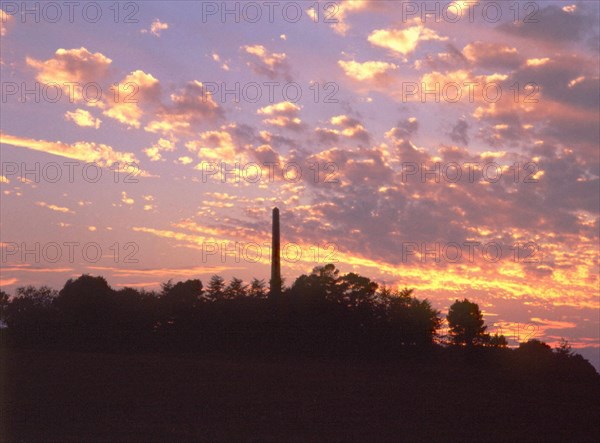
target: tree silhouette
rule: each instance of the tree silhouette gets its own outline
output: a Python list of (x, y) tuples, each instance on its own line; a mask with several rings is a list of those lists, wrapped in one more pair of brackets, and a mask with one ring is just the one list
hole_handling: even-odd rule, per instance
[(338, 296), (338, 302), (349, 308), (357, 308), (364, 307), (369, 308), (373, 305), (375, 298), (378, 284), (367, 278), (354, 273), (348, 273), (340, 278), (336, 283)]
[(162, 291), (160, 295), (159, 303), (161, 311), (161, 316), (165, 321), (161, 324), (168, 325), (172, 329), (190, 328), (195, 319), (196, 312), (201, 302), (203, 294), (203, 284), (199, 279), (194, 279), (174, 284), (170, 280), (162, 286)]
[(203, 295), (203, 285), (201, 281), (196, 279), (183, 282), (179, 282), (174, 285), (170, 281), (162, 286), (162, 291), (161, 298), (164, 302), (164, 306), (170, 309), (180, 310), (193, 309), (197, 307)]
[(487, 328), (484, 324), (483, 316), (477, 304), (465, 299), (461, 301), (457, 301), (450, 307), (447, 319), (449, 324), (450, 334), (454, 343), (461, 345), (472, 346), (476, 344), (481, 344), (486, 340), (485, 332)]
[(261, 299), (266, 297), (267, 295), (266, 282), (262, 279), (253, 278), (250, 284), (250, 288), (248, 290), (248, 296), (254, 298)]
[(247, 296), (247, 287), (242, 280), (234, 277), (232, 279), (225, 289), (224, 288), (223, 294), (226, 299), (232, 300), (241, 299)]
[(569, 357), (573, 355), (572, 347), (569, 342), (569, 341), (564, 338), (561, 338), (559, 345), (555, 347), (554, 352), (559, 355), (567, 357)]
[(6, 311), (10, 303), (9, 300), (9, 294), (2, 290), (0, 290), (0, 321), (5, 322), (6, 320)]
[(552, 355), (552, 349), (549, 345), (544, 342), (537, 339), (531, 339), (526, 342), (520, 344), (518, 349), (521, 353), (541, 357)]
[(218, 275), (213, 275), (210, 280), (206, 292), (206, 296), (209, 300), (214, 301), (223, 299), (224, 295), (225, 285), (224, 279)]
[(386, 299), (387, 311), (387, 316), (391, 329), (391, 334), (398, 343), (404, 345), (416, 345), (420, 346), (433, 343), (435, 335), (441, 324), (441, 319), (439, 316), (439, 311), (433, 309), (428, 300), (419, 300), (413, 296), (414, 289), (405, 288), (397, 293), (387, 290), (381, 295)]
[[(313, 353), (320, 355), (372, 355), (381, 350), (388, 356), (403, 354), (402, 348), (419, 349), (433, 346), (442, 319), (428, 300), (415, 297), (414, 289), (392, 290), (356, 273), (341, 274), (333, 264), (315, 267), (309, 275), (300, 275), (275, 303), (268, 298), (265, 281), (254, 278), (249, 285), (234, 276), (226, 286), (222, 277), (214, 274), (206, 288), (199, 279), (163, 283), (159, 294), (128, 287), (113, 291), (104, 278), (85, 275), (67, 281), (60, 293), (45, 286), (38, 288), (31, 286), (17, 288), (15, 297), (0, 291), (0, 312), (7, 325), (11, 343), (42, 346), (50, 345), (80, 350), (122, 351), (134, 349), (231, 350), (262, 353), (266, 352)], [(581, 356), (572, 352), (569, 343), (564, 341), (554, 351), (539, 339), (522, 343), (517, 350), (493, 350), (484, 348), (507, 348), (505, 336), (487, 334), (482, 315), (477, 304), (465, 299), (452, 304), (447, 317), (453, 342), (460, 345), (484, 345), (478, 353), (468, 353), (472, 357), (483, 353), (499, 359), (511, 352), (513, 360), (527, 371), (548, 371), (561, 376), (593, 376), (594, 368)]]
[(56, 315), (53, 304), (57, 296), (57, 291), (45, 286), (38, 288), (30, 286), (16, 288), (16, 296), (11, 299), (9, 304), (4, 309), (5, 320), (9, 329), (13, 330), (18, 336), (20, 341), (29, 343), (38, 341), (43, 336), (44, 332), (55, 319)]
[(504, 335), (500, 335), (497, 333), (493, 334), (495, 335), (489, 336), (489, 339), (487, 343), (490, 347), (499, 348), (506, 348), (508, 345), (508, 343), (505, 336)]

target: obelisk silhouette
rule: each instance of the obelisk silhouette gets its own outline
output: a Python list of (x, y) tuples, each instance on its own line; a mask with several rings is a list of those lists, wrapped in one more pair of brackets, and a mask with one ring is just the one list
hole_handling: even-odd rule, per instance
[(272, 247), (271, 268), (270, 291), (270, 298), (277, 298), (281, 293), (281, 288), (282, 284), (281, 277), (280, 254), (280, 233), (279, 214), (279, 210), (276, 206), (272, 212)]

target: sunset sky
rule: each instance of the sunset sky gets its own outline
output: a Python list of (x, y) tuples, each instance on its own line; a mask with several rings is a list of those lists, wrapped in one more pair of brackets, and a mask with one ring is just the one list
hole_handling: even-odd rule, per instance
[(429, 298), (443, 313), (455, 299), (466, 297), (480, 305), (490, 330), (523, 340), (535, 337), (554, 345), (564, 336), (599, 368), (600, 364), (599, 236), (600, 172), (598, 2), (480, 2), (473, 10), (467, 2), (387, 2), (383, 1), (238, 3), (204, 2), (105, 2), (72, 11), (62, 1), (53, 9), (31, 1), (26, 15), (21, 2), (1, 2), (1, 196), (2, 288), (13, 295), (17, 286), (46, 284), (59, 290), (67, 279), (85, 273), (104, 276), (113, 287), (159, 288), (162, 281), (199, 278), (205, 282), (213, 275), (268, 278), (271, 208), (281, 209), (282, 271), (287, 284), (316, 266), (333, 261), (342, 272), (357, 272), (389, 286), (414, 287), (418, 298)]

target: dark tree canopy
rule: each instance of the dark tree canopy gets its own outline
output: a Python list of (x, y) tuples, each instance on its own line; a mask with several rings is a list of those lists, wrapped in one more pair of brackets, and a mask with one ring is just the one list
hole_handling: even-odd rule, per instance
[[(47, 287), (20, 286), (13, 297), (0, 291), (0, 319), (6, 323), (9, 334), (14, 343), (21, 344), (107, 351), (137, 349), (235, 350), (239, 352), (271, 352), (314, 353), (328, 355), (393, 355), (404, 350), (421, 350), (439, 348), (436, 344), (444, 343), (438, 334), (441, 323), (440, 312), (426, 299), (416, 298), (414, 289), (390, 289), (354, 272), (343, 274), (332, 264), (315, 267), (310, 274), (301, 275), (276, 299), (269, 298), (265, 281), (254, 278), (248, 284), (234, 276), (227, 284), (221, 276), (213, 275), (206, 286), (198, 279), (163, 283), (159, 292), (126, 287), (118, 290), (112, 289), (103, 277), (86, 275), (68, 280), (59, 292)], [(511, 351), (504, 335), (487, 335), (482, 313), (476, 303), (464, 299), (451, 304), (447, 317), (452, 343), (499, 355), (509, 351), (523, 368), (539, 371), (541, 367), (580, 374), (595, 374), (594, 368), (564, 341), (553, 351), (547, 344), (535, 339), (521, 344), (517, 350)]]
[(486, 336), (485, 332), (487, 328), (484, 324), (483, 316), (477, 304), (465, 299), (464, 300), (455, 302), (450, 308), (447, 317), (451, 336), (454, 343), (460, 345), (472, 346), (476, 344), (483, 344), (486, 340)]

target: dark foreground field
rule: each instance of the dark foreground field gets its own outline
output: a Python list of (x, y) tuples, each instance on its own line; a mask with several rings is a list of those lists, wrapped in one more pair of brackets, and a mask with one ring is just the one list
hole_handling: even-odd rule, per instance
[(154, 354), (127, 355), (49, 351), (2, 350), (1, 435), (2, 441), (278, 441), (572, 441), (595, 441), (600, 435), (599, 383), (573, 380), (545, 382), (475, 365), (429, 363), (412, 359), (394, 362), (362, 363), (323, 359), (281, 360), (264, 358)]

